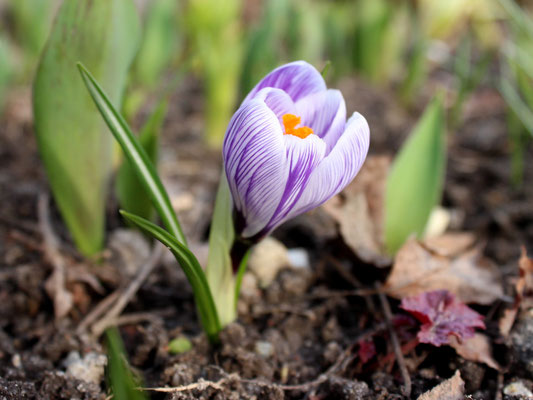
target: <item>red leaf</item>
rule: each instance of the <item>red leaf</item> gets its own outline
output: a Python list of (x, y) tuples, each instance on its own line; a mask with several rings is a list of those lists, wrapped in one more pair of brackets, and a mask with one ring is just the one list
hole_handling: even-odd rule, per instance
[(456, 336), (459, 340), (471, 338), (475, 332), (475, 328), (485, 328), (482, 316), (458, 300), (446, 290), (435, 290), (415, 296), (402, 299), (401, 307), (410, 313), (422, 323), (420, 330), (417, 335), (420, 342), (440, 346), (444, 344), (449, 344), (451, 335)]
[(376, 355), (376, 351), (375, 346), (373, 341), (369, 339), (370, 340), (364, 340), (359, 342), (359, 344), (358, 355), (364, 365), (366, 363)]

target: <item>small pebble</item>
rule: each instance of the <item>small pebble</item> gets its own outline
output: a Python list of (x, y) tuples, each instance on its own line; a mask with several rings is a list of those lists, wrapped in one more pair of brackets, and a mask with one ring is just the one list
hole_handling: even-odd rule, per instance
[(503, 389), (503, 393), (508, 396), (514, 396), (518, 397), (519, 396), (533, 399), (533, 393), (526, 387), (522, 381), (516, 381), (509, 384)]
[(263, 357), (268, 358), (272, 356), (274, 350), (272, 344), (266, 341), (257, 341), (255, 344), (255, 352), (259, 355)]
[(105, 367), (107, 364), (107, 358), (105, 355), (93, 352), (88, 353), (81, 358), (79, 353), (75, 351), (71, 351), (63, 363), (66, 368), (66, 374), (76, 379), (89, 383), (101, 384), (105, 371)]
[(306, 249), (300, 248), (294, 248), (288, 250), (287, 254), (290, 266), (296, 269), (309, 269), (310, 267), (309, 255)]
[(21, 368), (22, 366), (21, 358), (19, 354), (14, 354), (12, 357), (12, 365), (16, 368)]
[(254, 273), (258, 279), (259, 285), (262, 289), (268, 287), (276, 277), (279, 271), (283, 268), (289, 265), (288, 251), (282, 243), (271, 237), (267, 237), (258, 244), (253, 250), (250, 256), (248, 264), (250, 271)]

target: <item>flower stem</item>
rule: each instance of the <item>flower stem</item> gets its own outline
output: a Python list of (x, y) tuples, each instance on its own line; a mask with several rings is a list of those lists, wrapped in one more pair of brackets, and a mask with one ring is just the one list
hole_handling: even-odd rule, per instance
[(232, 265), (234, 275), (238, 275), (239, 272), (242, 267), (241, 264), (246, 257), (247, 259), (247, 254), (251, 248), (253, 244), (249, 241), (244, 240), (240, 238), (236, 238), (233, 244), (231, 249), (230, 254)]

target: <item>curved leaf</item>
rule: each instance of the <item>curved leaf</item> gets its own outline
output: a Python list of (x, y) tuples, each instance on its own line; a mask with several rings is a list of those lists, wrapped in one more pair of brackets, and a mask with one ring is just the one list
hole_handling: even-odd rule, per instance
[(121, 210), (120, 212), (122, 216), (152, 236), (170, 249), (180, 264), (188, 280), (192, 287), (200, 319), (206, 333), (212, 342), (216, 339), (221, 328), (214, 302), (204, 273), (198, 261), (192, 252), (183, 244), (170, 234), (158, 226), (145, 219)]
[(445, 172), (445, 158), (446, 154), (445, 139), (445, 124), (444, 111), (441, 99), (436, 97), (427, 108), (422, 117), (403, 146), (395, 160), (387, 180), (385, 203), (385, 243), (387, 250), (391, 253), (395, 253), (411, 234), (422, 235), (431, 211), (440, 202)]
[(36, 133), (39, 150), (44, 163), (54, 197), (77, 246), (83, 254), (90, 255), (100, 251), (103, 243), (105, 211), (108, 189), (108, 182), (111, 171), (112, 141), (101, 119), (94, 108), (85, 88), (77, 75), (75, 63), (81, 60), (89, 66), (109, 90), (110, 103), (119, 104), (129, 68), (135, 54), (139, 28), (138, 16), (131, 0), (70, 0), (64, 2), (59, 11), (38, 68), (33, 87), (33, 107)]
[(173, 209), (168, 195), (148, 155), (132, 133), (126, 122), (116, 110), (102, 89), (93, 77), (81, 63), (78, 63), (78, 68), (89, 92), (106, 123), (121, 147), (129, 161), (134, 168), (140, 180), (149, 196), (163, 223), (170, 233), (179, 241), (183, 244), (186, 244), (186, 240)]

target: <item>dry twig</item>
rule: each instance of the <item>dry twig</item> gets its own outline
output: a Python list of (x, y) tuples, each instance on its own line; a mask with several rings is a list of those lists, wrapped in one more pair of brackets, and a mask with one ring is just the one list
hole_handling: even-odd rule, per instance
[(187, 391), (198, 390), (204, 390), (208, 388), (212, 388), (218, 390), (223, 390), (223, 385), (231, 380), (240, 379), (237, 374), (230, 374), (216, 382), (200, 379), (198, 382), (187, 385), (176, 387), (168, 387), (146, 388), (140, 388), (144, 391), (151, 391), (167, 393), (174, 393)]
[(120, 294), (119, 289), (106, 297), (97, 304), (84, 318), (80, 323), (77, 328), (77, 333), (80, 334), (88, 329), (88, 327), (92, 324), (105, 313), (108, 308), (114, 303)]
[(401, 374), (404, 381), (404, 394), (406, 397), (410, 397), (411, 391), (411, 380), (405, 361), (400, 344), (392, 323), (392, 314), (389, 303), (384, 293), (378, 290), (378, 295), (380, 300), (391, 339), (394, 351), (398, 365), (400, 369)]
[(73, 303), (73, 299), (72, 295), (66, 288), (66, 263), (64, 258), (59, 250), (59, 241), (55, 235), (51, 225), (48, 205), (49, 199), (47, 194), (41, 193), (38, 200), (38, 208), (39, 228), (42, 235), (44, 256), (53, 268), (53, 272), (46, 282), (45, 287), (48, 294), (53, 300), (54, 304), (54, 312), (57, 320), (67, 315), (71, 308)]
[(114, 293), (109, 296), (117, 296), (110, 303), (114, 303), (112, 307), (97, 321), (92, 324), (91, 331), (97, 337), (101, 335), (109, 326), (113, 325), (112, 321), (116, 320), (116, 319), (124, 309), (150, 274), (159, 261), (163, 253), (164, 246), (158, 242), (155, 245), (149, 258), (139, 271), (135, 277), (124, 290), (119, 289)]

